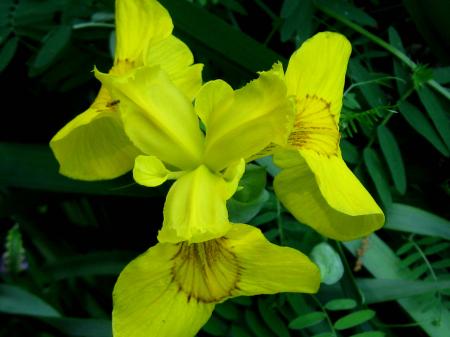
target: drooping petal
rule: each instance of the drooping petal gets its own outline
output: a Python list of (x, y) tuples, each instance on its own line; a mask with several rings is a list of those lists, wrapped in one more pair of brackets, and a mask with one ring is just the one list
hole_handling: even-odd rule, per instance
[(275, 155), (275, 163), (284, 169), (275, 177), (274, 184), (275, 192), (282, 203), (299, 221), (310, 226), (322, 234), (333, 239), (347, 241), (365, 236), (382, 227), (384, 220), (384, 214), (368, 192), (348, 168), (340, 155), (325, 157), (313, 151), (305, 151), (300, 154), (294, 151)]
[(174, 83), (188, 98), (192, 100), (198, 92), (202, 84), (202, 77), (201, 73), (203, 68), (203, 64), (197, 64), (193, 65), (194, 59), (191, 51), (182, 41), (172, 35), (167, 38), (153, 45), (147, 49), (147, 53), (143, 63), (147, 66), (160, 66), (169, 76), (169, 77)]
[[(184, 291), (176, 277), (173, 260), (180, 250), (180, 245), (166, 244), (157, 244), (127, 265), (120, 275), (114, 288), (113, 297), (114, 301), (113, 318), (113, 336), (118, 337), (193, 337), (209, 318), (214, 308), (214, 304), (195, 300)], [(189, 277), (189, 275), (180, 275), (180, 277)]]
[(233, 291), (233, 295), (238, 296), (244, 295), (249, 296), (261, 294), (272, 294), (280, 292), (293, 292), (314, 293), (318, 291), (320, 283), (320, 273), (318, 267), (306, 256), (293, 248), (285, 247), (281, 247), (271, 243), (266, 239), (259, 229), (248, 225), (240, 224), (234, 224), (226, 237), (228, 246), (235, 256), (239, 266), (239, 279), (237, 282), (237, 289)]
[(95, 101), (89, 109), (77, 116), (60, 130), (50, 141), (50, 146), (60, 165), (60, 173), (74, 179), (91, 180), (112, 179), (124, 174), (132, 169), (135, 158), (140, 152), (131, 142), (125, 133), (116, 110), (115, 102), (110, 96), (106, 89), (102, 88)]
[(174, 243), (183, 241), (196, 242), (200, 242), (223, 236), (228, 231), (230, 227), (226, 205), (226, 200), (231, 197), (229, 186), (225, 180), (219, 175), (212, 172), (205, 166), (201, 165), (196, 169), (188, 173), (177, 179), (170, 189), (167, 196), (164, 208), (164, 221), (163, 226), (159, 233), (158, 238), (159, 242), (167, 242)]
[[(325, 102), (329, 107), (329, 112), (337, 124), (339, 120), (339, 116), (342, 104), (342, 97), (348, 60), (351, 52), (351, 46), (347, 39), (341, 34), (330, 32), (321, 32), (304, 42), (298, 50), (291, 56), (288, 66), (285, 77), (289, 95), (295, 95), (299, 102), (307, 98), (317, 98), (317, 100)], [(313, 102), (312, 109), (317, 107), (320, 102)]]
[[(220, 171), (239, 158), (249, 158), (263, 149), (270, 143), (285, 144), (290, 131), (294, 111), (292, 102), (288, 99), (284, 82), (276, 73), (271, 71), (261, 73), (259, 78), (251, 82), (231, 95), (229, 88), (221, 81), (214, 81), (204, 86), (196, 98), (201, 102), (196, 111), (207, 123), (204, 160), (207, 165), (216, 171)], [(231, 101), (232, 103), (222, 103)]]
[(277, 246), (267, 241), (259, 229), (243, 224), (235, 224), (225, 236), (213, 240), (191, 244), (184, 242), (176, 244), (160, 243), (153, 247), (130, 263), (122, 272), (114, 288), (113, 333), (115, 337), (193, 337), (210, 316), (215, 304), (232, 297), (244, 295), (271, 294), (278, 292), (316, 292), (320, 283), (319, 270), (306, 256), (291, 248)]
[(120, 100), (120, 110), (125, 131), (133, 143), (143, 152), (149, 155), (154, 155), (164, 162), (180, 169), (189, 169), (197, 166), (201, 159), (203, 146), (203, 136), (199, 128), (197, 117), (189, 100), (170, 80), (165, 72), (158, 67), (145, 67), (136, 69), (124, 76), (117, 76), (96, 72), (96, 75), (114, 96)]
[(160, 185), (169, 179), (176, 179), (185, 173), (181, 171), (176, 172), (172, 172), (166, 168), (162, 162), (158, 158), (154, 156), (147, 156), (139, 155), (135, 160), (133, 171), (133, 177), (135, 181), (141, 185), (149, 187), (154, 187)]
[(143, 65), (144, 58), (148, 48), (169, 36), (172, 32), (173, 24), (169, 14), (165, 8), (155, 0), (116, 0), (116, 10), (115, 14), (116, 20), (116, 38), (117, 40), (115, 54), (115, 60), (129, 60), (135, 62), (137, 66)]

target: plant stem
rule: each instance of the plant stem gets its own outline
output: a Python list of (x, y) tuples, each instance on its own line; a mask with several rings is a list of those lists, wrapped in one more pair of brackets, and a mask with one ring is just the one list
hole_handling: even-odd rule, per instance
[[(413, 70), (416, 70), (417, 64), (411, 60), (408, 56), (398, 49), (375, 35), (371, 33), (359, 25), (354, 23), (329, 9), (320, 5), (316, 3), (316, 7), (323, 12), (331, 17), (332, 17), (354, 30), (358, 32), (376, 44), (387, 50), (408, 66)], [(426, 83), (440, 93), (445, 97), (450, 100), (450, 91), (438, 83), (434, 80), (430, 80), (426, 82)]]

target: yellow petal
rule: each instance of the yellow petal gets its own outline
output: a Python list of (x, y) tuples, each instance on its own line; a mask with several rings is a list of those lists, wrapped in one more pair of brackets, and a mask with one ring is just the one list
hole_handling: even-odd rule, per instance
[(286, 97), (286, 88), (282, 79), (276, 73), (268, 71), (260, 74), (259, 78), (251, 82), (241, 89), (234, 92), (234, 98), (231, 105), (221, 106), (221, 102), (231, 100), (229, 89), (220, 81), (216, 81), (199, 92), (197, 99), (202, 100), (201, 108), (197, 111), (203, 119), (207, 115), (208, 123), (206, 133), (204, 161), (215, 171), (219, 171), (228, 166), (240, 158), (249, 158), (263, 149), (270, 143), (285, 144), (290, 131), (290, 127), (294, 111), (292, 102)]
[(145, 156), (141, 155), (136, 158), (133, 170), (133, 177), (135, 181), (141, 185), (149, 187), (154, 187), (160, 185), (169, 179), (176, 179), (185, 173), (180, 171), (176, 172), (172, 172), (167, 169), (164, 165), (157, 157), (153, 156)]
[(144, 67), (136, 69), (124, 76), (117, 76), (96, 72), (96, 76), (106, 85), (112, 94), (120, 100), (120, 111), (126, 133), (134, 144), (143, 152), (149, 155), (154, 155), (164, 162), (180, 169), (189, 169), (197, 166), (201, 159), (203, 146), (203, 136), (199, 128), (198, 119), (189, 100), (169, 79), (167, 75), (158, 67)]
[(233, 292), (233, 295), (238, 296), (242, 295), (249, 296), (261, 294), (272, 294), (280, 292), (295, 292), (314, 293), (318, 291), (320, 284), (320, 273), (318, 267), (306, 256), (300, 252), (292, 248), (286, 247), (281, 247), (271, 243), (266, 239), (259, 229), (248, 225), (240, 224), (234, 224), (226, 236), (227, 243), (239, 264), (240, 275), (237, 284), (237, 290)]
[(195, 110), (207, 129), (209, 129), (211, 125), (215, 124), (217, 119), (228, 113), (230, 108), (234, 101), (234, 92), (231, 86), (223, 80), (212, 80), (203, 85), (200, 92), (196, 98), (195, 103)]
[(50, 141), (50, 146), (60, 165), (60, 173), (74, 179), (90, 180), (113, 179), (131, 170), (136, 156), (140, 153), (133, 145), (124, 132), (116, 110), (115, 102), (105, 88), (101, 88), (97, 98), (89, 109), (77, 116), (60, 130)]
[(306, 256), (291, 248), (277, 246), (267, 241), (258, 228), (242, 224), (235, 224), (226, 236), (213, 240), (191, 244), (184, 242), (178, 244), (160, 243), (153, 247), (130, 263), (121, 273), (114, 289), (113, 330), (114, 337), (193, 337), (210, 316), (215, 304), (233, 296), (264, 294), (271, 294), (284, 291), (289, 292), (316, 292), (320, 283), (319, 270)]
[(336, 124), (339, 120), (339, 115), (342, 104), (342, 98), (345, 79), (345, 74), (349, 57), (351, 52), (351, 46), (347, 39), (341, 34), (330, 32), (321, 32), (304, 42), (300, 48), (294, 53), (290, 59), (286, 73), (285, 79), (289, 94), (296, 96), (299, 102), (307, 97), (316, 97), (330, 104), (330, 114), (335, 117)]
[(164, 244), (157, 244), (127, 265), (120, 275), (114, 288), (113, 297), (114, 301), (113, 318), (113, 336), (118, 337), (193, 337), (209, 318), (214, 308), (214, 303), (205, 303), (191, 298), (180, 286), (179, 281), (174, 280), (175, 276), (174, 271), (173, 259), (180, 250), (180, 245)]
[(226, 205), (226, 200), (231, 197), (227, 183), (221, 176), (212, 173), (206, 166), (202, 165), (196, 169), (184, 175), (174, 182), (168, 193), (164, 208), (164, 221), (163, 226), (158, 236), (159, 242), (169, 242), (174, 243), (182, 241), (196, 242), (200, 242), (216, 238), (222, 236), (228, 231), (230, 227)]
[(274, 186), (276, 194), (285, 207), (301, 222), (310, 226), (325, 236), (338, 240), (346, 241), (365, 236), (378, 229), (384, 224), (384, 214), (368, 192), (348, 168), (340, 155), (327, 157), (311, 151), (301, 151), (301, 153), (286, 155), (280, 160), (280, 155), (275, 155), (275, 163), (284, 169), (275, 177)]
[(155, 66), (159, 65), (169, 76), (169, 77), (174, 83), (188, 98), (192, 100), (198, 92), (202, 84), (202, 79), (201, 74), (203, 65), (199, 64), (192, 65), (194, 60), (192, 53), (187, 46), (187, 45), (177, 38), (171, 35), (167, 38), (153, 45), (147, 49), (147, 53), (144, 62), (145, 66)]
[(169, 14), (166, 9), (155, 0), (116, 0), (116, 42), (115, 60), (129, 60), (135, 62), (137, 66), (142, 65), (148, 48), (166, 38), (172, 33), (173, 25)]

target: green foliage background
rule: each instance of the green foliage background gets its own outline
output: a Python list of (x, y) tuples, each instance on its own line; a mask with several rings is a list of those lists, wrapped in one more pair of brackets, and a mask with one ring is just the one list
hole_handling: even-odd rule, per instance
[[(450, 164), (450, 92), (445, 86), (450, 83), (448, 1), (425, 2), (418, 0), (391, 1), (291, 0), (276, 2), (265, 0), (161, 0), (173, 17), (176, 34), (193, 49), (197, 61), (205, 64), (204, 80), (223, 78), (237, 88), (256, 76), (255, 71), (268, 69), (278, 59), (285, 64), (291, 54), (305, 39), (322, 30), (338, 31), (347, 36), (354, 47), (349, 67), (341, 121), (342, 149), (345, 160), (382, 206), (387, 216), (386, 227), (364, 240), (344, 243), (328, 241), (335, 253), (322, 256), (324, 264), (331, 268), (342, 262), (345, 274), (337, 283), (323, 286), (317, 295), (285, 294), (234, 299), (219, 305), (199, 336), (267, 337), (310, 336), (419, 336), (448, 337), (450, 329), (450, 222)], [(167, 188), (145, 189), (134, 184), (130, 175), (111, 181), (90, 183), (73, 181), (58, 175), (56, 163), (47, 145), (53, 134), (74, 116), (88, 107), (99, 87), (91, 72), (94, 64), (103, 71), (109, 69), (114, 41), (113, 0), (0, 0), (0, 67), (2, 119), (0, 126), (0, 233), (2, 261), (0, 279), (0, 336), (53, 336), (110, 337), (111, 291), (117, 276), (126, 263), (155, 243), (156, 233), (161, 223), (162, 206)], [(228, 203), (231, 219), (257, 225), (272, 242), (297, 248), (309, 254), (314, 246), (326, 240), (305, 226), (298, 224), (283, 208), (273, 195), (272, 178), (276, 171), (269, 158), (250, 166), (242, 182), (243, 188)]]

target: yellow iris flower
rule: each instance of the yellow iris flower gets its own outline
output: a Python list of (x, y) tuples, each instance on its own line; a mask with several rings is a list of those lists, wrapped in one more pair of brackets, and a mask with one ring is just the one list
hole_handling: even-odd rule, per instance
[(274, 186), (276, 194), (285, 207), (300, 221), (312, 227), (325, 236), (339, 240), (350, 240), (367, 235), (382, 226), (384, 222), (384, 214), (368, 192), (348, 168), (343, 160), (339, 146), (340, 135), (339, 130), (339, 119), (342, 103), (346, 69), (352, 46), (345, 37), (339, 34), (330, 32), (322, 32), (307, 40), (291, 57), (284, 77), (289, 95), (294, 96), (296, 101), (296, 112), (293, 129), (289, 136), (288, 145), (280, 151), (279, 147), (272, 146), (266, 149), (266, 153), (274, 153), (274, 162), (283, 170), (275, 177)]
[[(226, 234), (230, 228), (225, 201), (234, 194), (245, 168), (244, 158), (250, 157), (272, 143), (285, 144), (294, 113), (293, 102), (287, 98), (285, 84), (279, 77), (271, 72), (261, 73), (258, 79), (235, 91), (222, 80), (211, 81), (204, 85), (196, 97), (195, 108), (160, 67), (142, 67), (123, 75), (96, 73), (97, 77), (120, 103), (120, 113), (126, 134), (136, 147), (145, 154), (136, 158), (133, 174), (137, 183), (151, 187), (159, 185), (168, 179), (176, 180), (169, 190), (164, 208), (164, 222), (158, 237), (159, 242), (177, 243), (183, 241), (200, 242), (217, 238)], [(206, 129), (206, 135), (200, 129), (199, 116)]]
[[(192, 65), (193, 57), (188, 47), (182, 42), (172, 35), (173, 24), (168, 12), (156, 0), (116, 0), (116, 47), (113, 67), (109, 70), (111, 74), (123, 74), (141, 66), (153, 66), (158, 65), (167, 72), (172, 81), (178, 86), (189, 99), (193, 98), (200, 88), (202, 82), (201, 78), (202, 64)], [(117, 100), (113, 99), (109, 91), (102, 86), (93, 104), (85, 111), (77, 116), (59, 131), (49, 143), (60, 165), (60, 173), (75, 179), (89, 180), (110, 179), (117, 177), (132, 169), (135, 158), (140, 152), (130, 141), (124, 132), (118, 109)]]
[(318, 289), (320, 282), (320, 274), (318, 268), (306, 256), (292, 248), (282, 247), (272, 244), (265, 239), (259, 229), (243, 224), (233, 224), (230, 231), (223, 237), (201, 243), (191, 244), (184, 242), (176, 244), (160, 243), (150, 249), (127, 265), (120, 275), (113, 292), (114, 305), (113, 314), (113, 333), (115, 337), (193, 337), (209, 318), (216, 304), (237, 296), (250, 296), (260, 294), (272, 294), (280, 292), (292, 292), (315, 293)]

